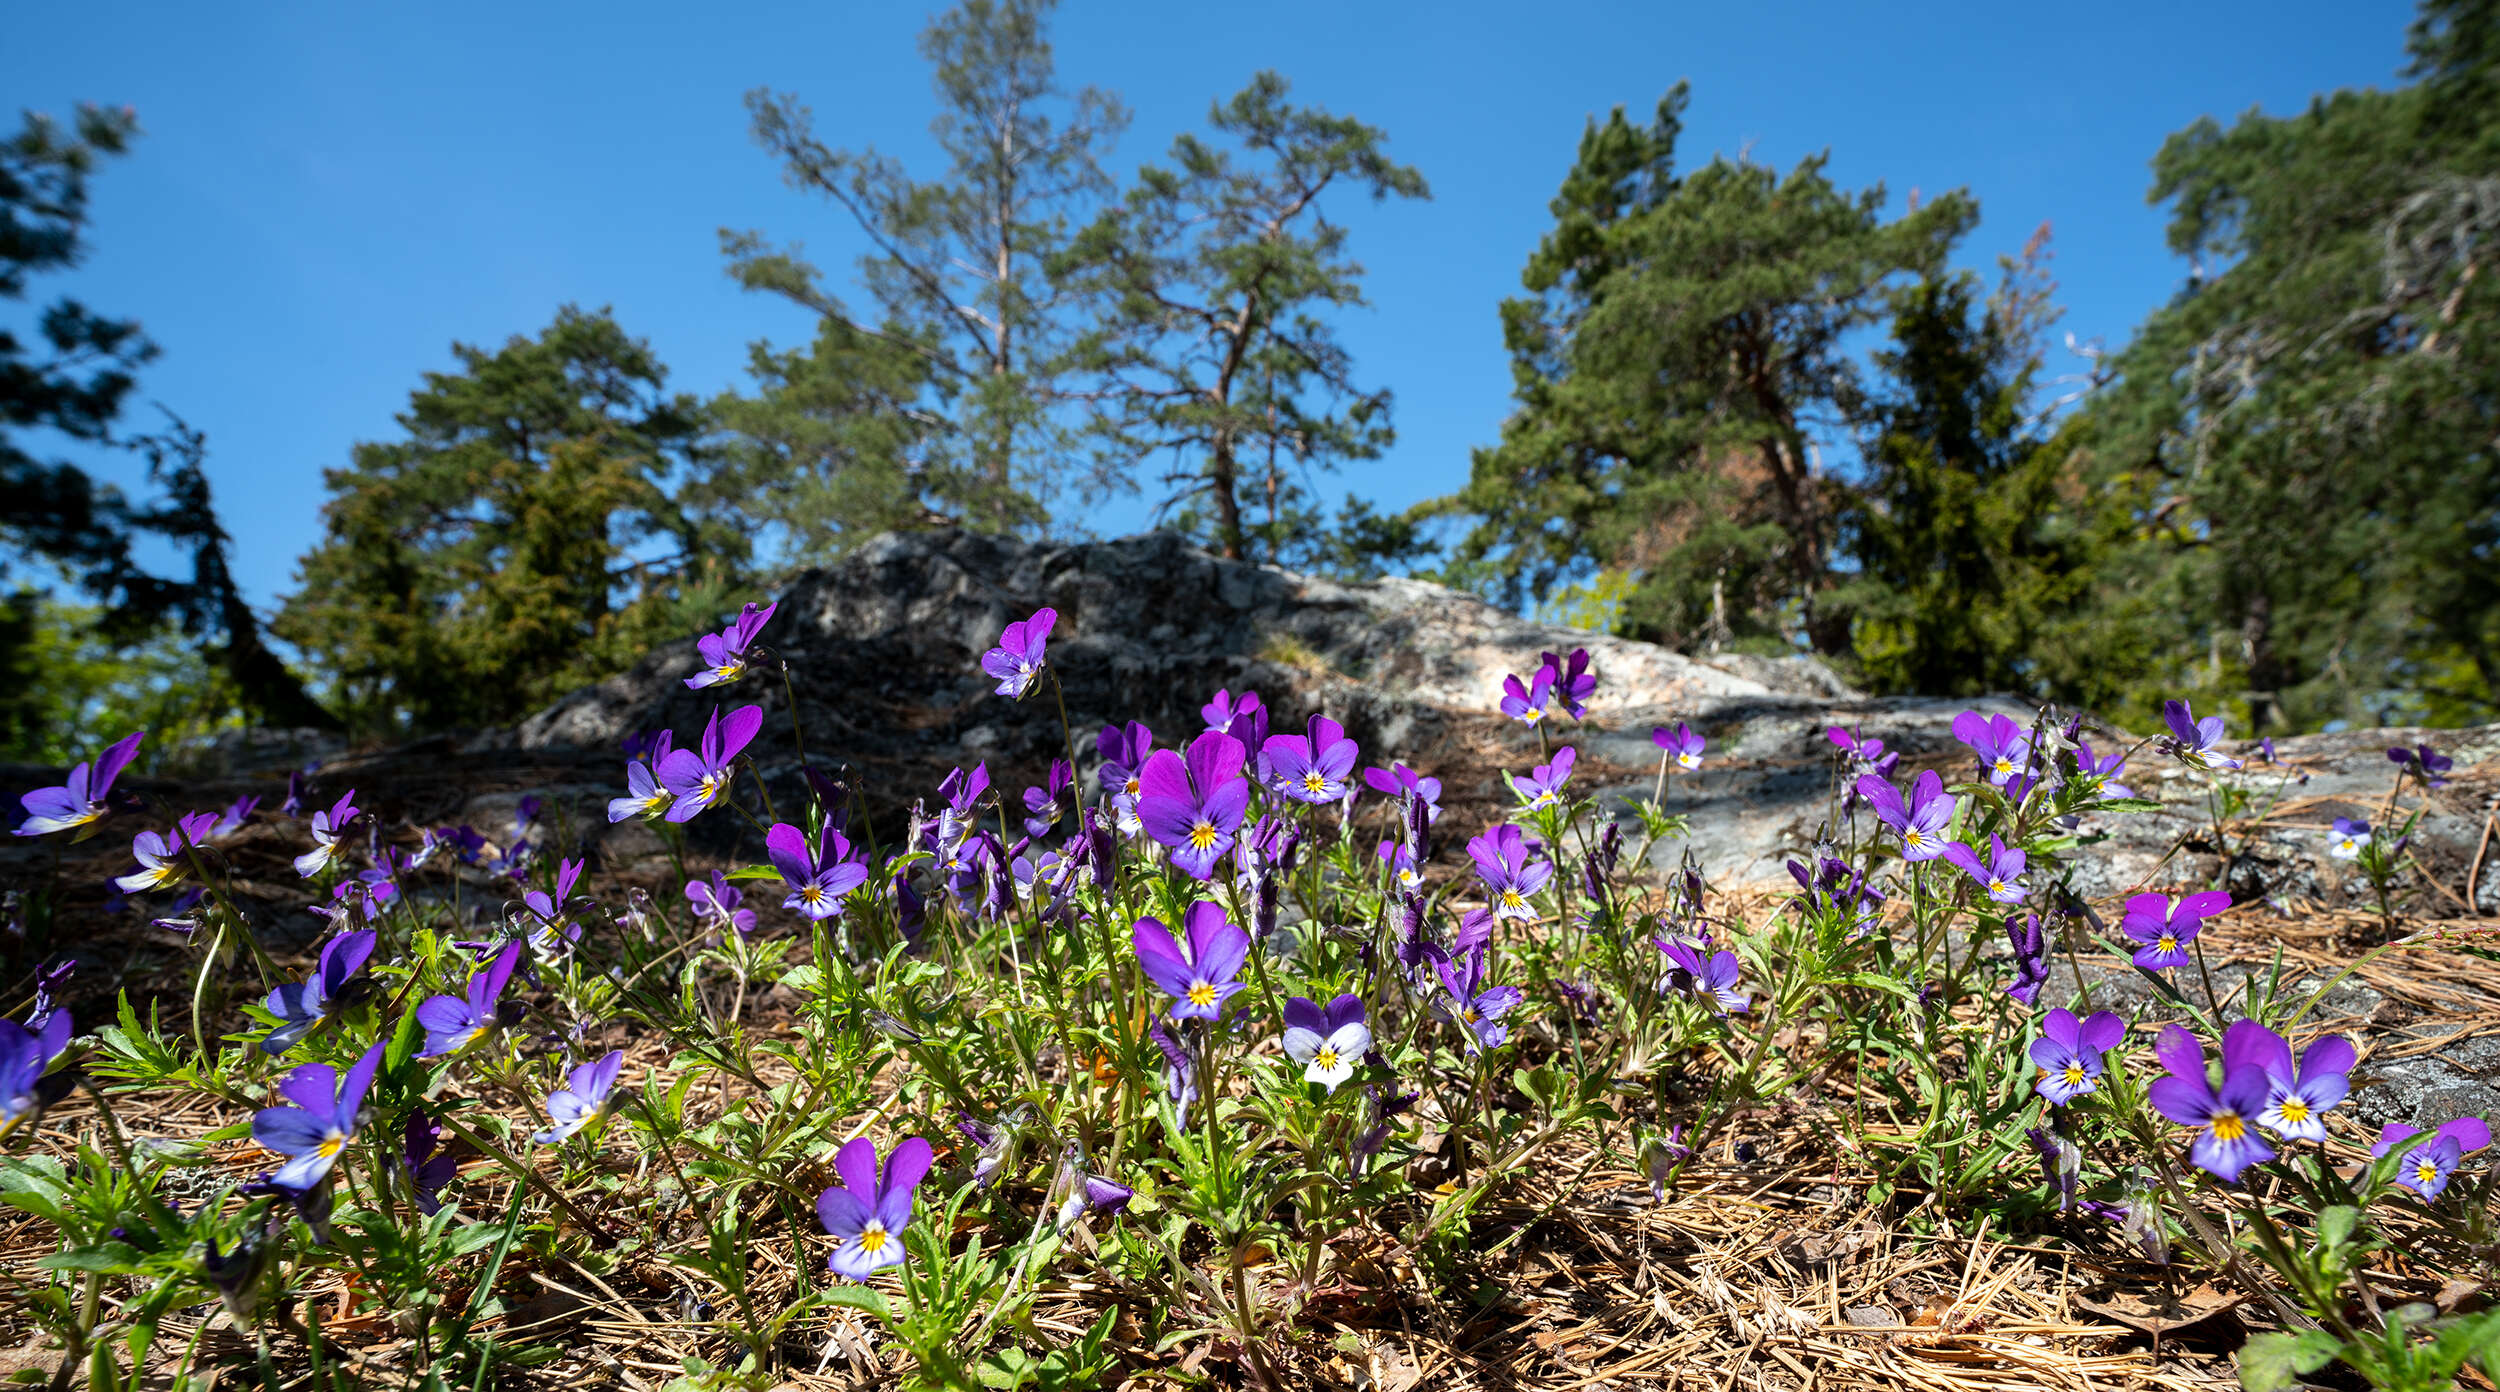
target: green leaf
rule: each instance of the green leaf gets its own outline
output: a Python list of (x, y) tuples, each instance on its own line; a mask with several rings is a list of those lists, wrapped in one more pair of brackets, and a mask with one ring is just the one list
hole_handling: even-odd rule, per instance
[(139, 1271), (143, 1259), (137, 1249), (126, 1243), (110, 1241), (50, 1254), (40, 1259), (37, 1265), (45, 1269), (95, 1272), (113, 1274), (130, 1274)]
[(2288, 1392), (2302, 1376), (2320, 1369), (2337, 1356), (2343, 1346), (2334, 1336), (2320, 1329), (2297, 1333), (2270, 1333), (2251, 1338), (2240, 1353), (2240, 1379), (2245, 1392)]
[(890, 1306), (883, 1294), (874, 1288), (860, 1285), (844, 1284), (828, 1287), (816, 1293), (816, 1298), (825, 1304), (854, 1308), (870, 1313), (887, 1324), (892, 1325), (893, 1317)]

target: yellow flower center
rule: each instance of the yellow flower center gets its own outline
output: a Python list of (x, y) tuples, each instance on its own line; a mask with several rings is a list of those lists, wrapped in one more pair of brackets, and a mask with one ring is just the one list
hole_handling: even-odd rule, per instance
[(1915, 827), (1904, 833), (1903, 838), (1906, 846), (1912, 849), (1921, 849), (1925, 844), (1924, 833)]
[(1206, 851), (1213, 847), (1220, 833), (1211, 821), (1201, 820), (1190, 828), (1188, 838), (1190, 848), (1196, 851)]
[(1697, 768), (1701, 758), (1696, 754), (1685, 753), (1677, 756), (1676, 761), (1679, 766), (1688, 770)]
[(2426, 1161), (2417, 1163), (2415, 1173), (2416, 1182), (2426, 1186), (2436, 1183), (2439, 1177), (2439, 1172), (2435, 1164)]
[(1141, 789), (1141, 780), (1135, 776), (1131, 776), (1124, 783), (1124, 792), (1129, 797), (1134, 798), (1140, 795)]
[(1523, 721), (1533, 724), (1541, 720), (1544, 712), (1542, 708), (1530, 706), (1523, 713)]
[(83, 811), (70, 818), (66, 819), (66, 826), (72, 827), (86, 825), (99, 819), (104, 813), (105, 808), (95, 807)]
[(1187, 993), (1187, 998), (1190, 1004), (1197, 1007), (1207, 1007), (1214, 1003), (1216, 996), (1214, 984), (1203, 981), (1198, 981), (1191, 984)]
[(316, 1154), (325, 1159), (335, 1158), (343, 1149), (347, 1138), (341, 1134), (333, 1132), (325, 1137), (316, 1148)]
[(2006, 886), (2002, 879), (1992, 878), (1987, 883), (1988, 890), (1992, 895), (2004, 893)]
[(1994, 770), (1999, 773), (2011, 773), (2013, 766), (2010, 760), (2001, 756), (1993, 763)]
[(1314, 797), (1324, 794), (1326, 787), (1326, 780), (1320, 772), (1313, 770), (1305, 774), (1302, 781), (1306, 792)]
[(2157, 941), (2157, 949), (2163, 953), (2176, 953), (2179, 949), (2179, 944), (2175, 934), (2164, 932)]
[(2247, 1130), (2246, 1122), (2234, 1112), (2223, 1111), (2216, 1114), (2210, 1119), (2209, 1130), (2216, 1141), (2233, 1142), (2244, 1138)]
[(1517, 889), (1506, 889), (1501, 892), (1500, 900), (1504, 908), (1515, 910), (1524, 907), (1524, 902)]
[(2086, 1072), (2079, 1063), (2070, 1062), (2063, 1068), (2063, 1079), (2067, 1086), (2072, 1087), (2078, 1086), (2086, 1081)]
[(1330, 1047), (1323, 1046), (1314, 1054), (1314, 1066), (1323, 1070), (1332, 1070), (1337, 1067), (1339, 1058), (1337, 1051)]
[(822, 902), (824, 897), (824, 891), (821, 886), (812, 883), (803, 887), (799, 892), (799, 897), (803, 904), (812, 907)]
[(699, 786), (707, 800), (717, 799), (725, 793), (729, 780), (725, 772), (706, 773)]
[(863, 1228), (857, 1240), (861, 1249), (871, 1257), (879, 1255), (890, 1240), (890, 1236), (879, 1221), (872, 1219)]
[(2296, 1097), (2288, 1097), (2279, 1102), (2277, 1109), (2281, 1117), (2288, 1123), (2298, 1124), (2307, 1121), (2311, 1115), (2311, 1110), (2304, 1100)]
[(1460, 1016), (1462, 1023), (1470, 1025), (1477, 1023), (1480, 1017), (1477, 1011), (1471, 1006), (1461, 1008)]
[(713, 669), (713, 674), (722, 680), (731, 680), (741, 675), (744, 669), (743, 660), (731, 659)]

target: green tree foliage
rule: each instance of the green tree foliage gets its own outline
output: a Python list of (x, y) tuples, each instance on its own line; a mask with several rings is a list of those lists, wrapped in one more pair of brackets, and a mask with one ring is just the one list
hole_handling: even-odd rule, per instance
[(828, 562), (878, 532), (946, 525), (981, 512), (986, 497), (977, 476), (943, 466), (947, 422), (928, 405), (936, 384), (924, 359), (902, 352), (838, 319), (826, 319), (808, 349), (777, 351), (762, 341), (750, 347), (749, 372), (757, 388), (753, 397), (725, 392), (712, 403), (711, 415), (723, 435), (689, 498), (745, 518), (782, 568)]
[(1392, 439), (1389, 392), (1360, 387), (1330, 321), (1336, 312), (1362, 305), (1362, 267), (1346, 254), (1347, 230), (1327, 218), (1324, 201), (1335, 190), (1381, 199), (1429, 197), (1421, 174), (1386, 157), (1384, 133), (1350, 118), (1288, 103), (1285, 79), (1266, 71), (1209, 116), (1213, 132), (1234, 149), (1184, 133), (1173, 144), (1169, 166), (1143, 167), (1127, 196), (1084, 232), (1067, 260), (1069, 278), (1101, 297), (1104, 318), (1087, 340), (1085, 362), (1098, 379), (1100, 447), (1114, 460), (1139, 461), (1168, 450), (1174, 458), (1166, 506), (1228, 557), (1246, 557), (1259, 542), (1270, 559), (1361, 568), (1366, 547), (1412, 548), (1413, 535), (1350, 500), (1335, 529), (1322, 524), (1306, 481), (1313, 470), (1377, 456)]
[[(900, 516), (933, 499), (961, 508), (957, 516), (1006, 532), (1042, 524), (1068, 454), (1062, 419), (1071, 305), (1045, 268), (1111, 187), (1099, 164), (1128, 117), (1114, 97), (1090, 87), (1070, 95), (1059, 86), (1045, 28), (1051, 0), (966, 0), (930, 22), (921, 39), (941, 108), (930, 130), (948, 163), (944, 177), (924, 183), (878, 152), (830, 149), (815, 137), (811, 113), (795, 96), (759, 89), (748, 96), (754, 139), (782, 161), (788, 184), (823, 195), (842, 207), (874, 247), (859, 268), (877, 317), (856, 316), (824, 286), (822, 274), (793, 248), (774, 247), (759, 232), (722, 232), (733, 275), (748, 289), (774, 292), (851, 331), (841, 355), (866, 358), (876, 344), (925, 366), (929, 388), (914, 404), (944, 419), (949, 429), (920, 441), (917, 470), (913, 497), (879, 504), (884, 515)], [(892, 381), (902, 367), (874, 364), (871, 378)]]
[(2227, 128), (2207, 118), (2171, 137), (2156, 159), (2153, 200), (2170, 204), (2169, 244), (2195, 267), (2188, 285), (2115, 361), (2121, 380), (2090, 408), (2092, 479), (2139, 518), (2141, 544), (2119, 559), (2133, 588), (2176, 597), (2145, 680), (2196, 675), (2224, 696), (2245, 696), (2257, 723), (2303, 726), (2334, 718), (2489, 719), (2500, 702), (2500, 297), (2490, 264), (2500, 230), (2500, 103), (2491, 99), (2500, 57), (2500, 8), (2486, 0), (2430, 0), (2412, 32), (2414, 84), (2390, 91), (2342, 91), (2289, 118), (2250, 113)]
[(1497, 446), (1476, 451), (1469, 484), (1439, 509), (1477, 519), (1455, 549), (1450, 575), (1516, 601), (1597, 569), (1624, 568), (1640, 577), (1622, 612), (1629, 631), (1680, 643), (1720, 634), (1785, 638), (1803, 630), (1826, 652), (1846, 645), (1847, 623), (1821, 606), (1838, 530), (1834, 481), (1818, 466), (1813, 437), (1861, 417), (1866, 399), (1848, 337), (1884, 318), (1890, 287), (1935, 272), (1977, 215), (1974, 203), (1955, 193), (1887, 222), (1881, 187), (1852, 194), (1833, 185), (1816, 156), (1787, 173), (1721, 157), (1688, 175), (1674, 169), (1686, 88), (1677, 86), (1643, 128), (1616, 110), (1602, 126), (1592, 121), (1552, 209), (1557, 223), (1530, 258), (1522, 280), (1530, 294), (1504, 302), (1501, 313), (1518, 405)]
[(536, 339), (516, 337), (496, 351), (454, 344), (459, 371), (429, 374), (399, 419), (404, 439), (356, 445), (350, 468), (329, 470), (324, 541), (300, 562), (299, 586), (275, 625), (331, 675), (336, 703), (370, 728), (433, 730), (511, 720), (579, 683), (624, 668), (651, 642), (689, 632), (714, 616), (746, 551), (732, 528), (707, 518), (678, 498), (707, 423), (692, 396), (664, 394), (665, 370), (646, 344), (629, 336), (609, 315), (566, 307)]
[[(65, 696), (51, 687), (69, 679), (36, 657), (30, 648), (68, 612), (94, 627), (82, 642), (108, 653), (154, 643), (173, 625), (223, 671), (223, 680), (205, 687), (265, 723), (294, 726), (335, 724), (261, 640), (258, 623), (233, 582), (225, 556), (230, 540), (217, 518), (204, 466), (205, 439), (175, 418), (158, 434), (124, 438), (113, 432), (141, 367), (158, 352), (133, 320), (108, 318), (65, 296), (41, 310), (32, 342), (0, 325), (0, 548), (26, 579), (62, 574), (97, 604), (53, 611), (49, 629), (34, 620), (41, 602), (31, 591), (20, 595), (0, 627), (0, 669), (24, 675), (0, 690), (0, 746), (31, 755), (60, 746)], [(33, 276), (75, 268), (86, 248), (88, 181), (103, 158), (125, 153), (138, 128), (131, 110), (81, 107), (70, 132), (40, 113), (28, 113), (19, 134), (0, 144), (0, 303), (24, 300)], [(28, 431), (140, 454), (161, 497), (139, 505), (68, 460), (37, 458)], [(189, 579), (159, 576), (139, 564), (132, 547), (139, 537), (153, 537), (190, 556)]]

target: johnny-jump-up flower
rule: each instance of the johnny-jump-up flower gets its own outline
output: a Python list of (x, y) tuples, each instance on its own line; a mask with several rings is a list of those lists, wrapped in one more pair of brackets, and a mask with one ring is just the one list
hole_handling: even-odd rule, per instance
[(1352, 1076), (1356, 1066), (1373, 1042), (1362, 1000), (1351, 994), (1340, 994), (1324, 1008), (1306, 997), (1289, 997), (1283, 1009), (1286, 1026), (1281, 1042), (1286, 1055), (1305, 1066), (1305, 1079), (1332, 1091)]
[(91, 762), (75, 764), (62, 785), (37, 789), (21, 796), (21, 804), (27, 816), (14, 833), (21, 836), (36, 836), (86, 827), (108, 813), (110, 790), (119, 773), (133, 760), (146, 732), (140, 729), (122, 738)]
[(1275, 735), (1266, 740), (1260, 751), (1268, 783), (1278, 794), (1293, 800), (1316, 805), (1335, 803), (1346, 796), (1359, 748), (1336, 721), (1315, 713), (1309, 720), (1306, 735)]
[(1193, 740), (1185, 757), (1171, 750), (1154, 751), (1141, 770), (1138, 815), (1147, 835), (1170, 850), (1172, 864), (1197, 880), (1210, 880), (1215, 864), (1230, 848), (1246, 814), (1250, 789), (1242, 770), (1245, 754), (1243, 745), (1226, 734), (1210, 731)]
[(2338, 817), (2334, 821), (2329, 842), (2329, 854), (2331, 858), (2347, 861), (2356, 861), (2371, 837), (2372, 829), (2368, 821), (2347, 817)]
[(2349, 1073), (2358, 1057), (2353, 1045), (2341, 1036), (2325, 1036), (2313, 1041), (2301, 1055), (2297, 1069), (2287, 1040), (2254, 1020), (2242, 1019), (2226, 1028), (2221, 1049), (2225, 1074), (2250, 1063), (2264, 1070), (2269, 1084), (2266, 1104), (2256, 1118), (2259, 1124), (2283, 1139), (2323, 1142), (2327, 1135), (2322, 1116), (2350, 1095)]
[(0, 1019), (0, 1140), (40, 1116), (54, 1090), (46, 1084), (46, 1073), (68, 1045), (73, 1033), (71, 1016), (67, 1010), (55, 1009), (35, 1027)]
[(844, 897), (868, 879), (868, 864), (851, 856), (852, 847), (842, 833), (828, 826), (814, 845), (800, 828), (786, 823), (776, 823), (766, 834), (768, 857), (790, 892), (783, 904), (814, 921), (838, 916), (842, 911)]
[(114, 884), (126, 894), (165, 888), (182, 880), (189, 872), (189, 851), (205, 844), (216, 817), (212, 813), (196, 812), (181, 817), (171, 832), (142, 831), (133, 838), (132, 853), (140, 868), (115, 879)]
[(2208, 716), (2200, 720), (2195, 717), (2188, 701), (2172, 700), (2164, 703), (2163, 716), (2171, 734), (2158, 740), (2160, 746), (2191, 767), (2207, 770), (2237, 770), (2243, 763), (2218, 753), (2216, 747), (2224, 736), (2225, 722), (2221, 715)]
[(379, 1041), (369, 1048), (342, 1080), (331, 1066), (317, 1063), (299, 1066), (278, 1089), (294, 1105), (265, 1108), (257, 1112), (250, 1127), (256, 1144), (289, 1158), (271, 1177), (272, 1183), (298, 1191), (310, 1189), (329, 1173), (363, 1118), (363, 1101), (380, 1064), (385, 1046)]
[(1235, 978), (1247, 960), (1250, 943), (1248, 933), (1227, 919), (1222, 906), (1204, 899), (1190, 905), (1183, 918), (1185, 932), (1177, 942), (1172, 931), (1158, 919), (1143, 916), (1133, 925), (1132, 942), (1146, 977), (1174, 1001), (1169, 1011), (1172, 1019), (1219, 1019), (1225, 1001), (1245, 987)]
[(833, 1273), (858, 1281), (906, 1261), (903, 1234), (912, 1217), (915, 1191), (933, 1161), (930, 1142), (917, 1136), (901, 1140), (888, 1155), (880, 1178), (874, 1144), (864, 1136), (847, 1142), (837, 1154), (834, 1167), (841, 1181), (821, 1192), (816, 1206), (822, 1226), (838, 1243), (827, 1264)]
[(1563, 787), (1568, 780), (1576, 759), (1576, 750), (1569, 745), (1556, 750), (1549, 764), (1537, 766), (1525, 777), (1514, 776), (1510, 778), (1512, 789), (1524, 800), (1526, 810), (1539, 810), (1559, 804)]
[(777, 608), (777, 601), (759, 606), (752, 602), (744, 604), (738, 617), (722, 632), (705, 635), (698, 639), (698, 651), (705, 665), (704, 670), (684, 680), (687, 687), (697, 689), (736, 681), (748, 671), (747, 651)]
[(996, 646), (987, 651), (980, 660), (981, 669), (998, 682), (995, 693), (1019, 700), (1031, 690), (1046, 663), (1047, 640), (1058, 616), (1054, 608), (1042, 607), (1025, 620), (1012, 622), (1006, 625)]
[(1507, 1028), (1501, 1018), (1523, 1001), (1524, 995), (1516, 986), (1485, 986), (1486, 954), (1481, 944), (1462, 948), (1455, 960), (1436, 946), (1426, 947), (1445, 994), (1434, 999), (1434, 1009), (1462, 1028), (1462, 1042), (1470, 1054), (1492, 1051), (1507, 1041)]
[(370, 930), (339, 934), (322, 949), (315, 971), (303, 982), (284, 984), (271, 991), (263, 1002), (266, 1008), (283, 1021), (259, 1045), (268, 1054), (281, 1056), (313, 1030), (343, 1000), (351, 980), (371, 956), (378, 936)]
[(1677, 938), (1653, 938), (1653, 945), (1670, 960), (1668, 985), (1713, 1008), (1721, 1015), (1748, 1011), (1748, 995), (1737, 986), (1741, 965), (1734, 951), (1714, 951)]
[(560, 1144), (590, 1124), (603, 1118), (614, 1105), (614, 1093), (624, 1054), (619, 1049), (595, 1061), (578, 1066), (569, 1073), (566, 1086), (549, 1093), (545, 1106), (551, 1125), (530, 1138), (538, 1145)]
[(315, 843), (313, 849), (294, 858), (293, 864), (300, 876), (308, 879), (315, 878), (327, 870), (339, 853), (340, 839), (346, 826), (360, 814), (353, 802), (356, 790), (350, 789), (328, 809), (314, 812), (310, 820), (310, 831)]
[(2043, 1070), (2034, 1090), (2053, 1105), (2062, 1106), (2097, 1090), (2097, 1081), (2104, 1072), (2103, 1055), (2124, 1039), (2126, 1023), (2112, 1011), (2100, 1011), (2080, 1020), (2071, 1012), (2061, 1008), (2048, 1011), (2041, 1021), (2042, 1036), (2029, 1045), (2029, 1058)]
[[(2416, 1193), (2426, 1203), (2439, 1197), (2465, 1156), (2490, 1146), (2491, 1130), (2482, 1118), (2468, 1116), (2445, 1122), (2425, 1141), (2409, 1150), (2394, 1177), (2394, 1182)], [(2382, 1158), (2400, 1144), (2423, 1133), (2416, 1128), (2392, 1123), (2385, 1126), (2371, 1151), (2373, 1159)]]
[(657, 818), (666, 813), (674, 796), (660, 781), (653, 767), (665, 761), (671, 752), (673, 737), (671, 731), (661, 730), (652, 734), (647, 741), (639, 738), (627, 742), (630, 747), (627, 771), (628, 795), (611, 799), (608, 805), (608, 818), (612, 824), (634, 817)]
[(1507, 824), (1496, 826), (1468, 842), (1467, 849), (1495, 916), (1532, 921), (1537, 914), (1529, 901), (1547, 885), (1553, 873), (1552, 862), (1533, 854), (1521, 828)]
[(1542, 669), (1553, 673), (1551, 684), (1554, 699), (1575, 719), (1585, 718), (1586, 704), (1596, 685), (1596, 677), (1589, 671), (1590, 655), (1584, 647), (1572, 651), (1566, 660), (1550, 652), (1541, 654)]
[(1953, 735), (1976, 753), (1988, 782), (2001, 787), (2028, 769), (2031, 751), (2025, 731), (2011, 718), (2004, 715), (1984, 715), (1977, 711), (1964, 711), (1952, 721)]
[(1420, 774), (1404, 763), (1397, 763), (1389, 768), (1372, 767), (1364, 770), (1363, 780), (1368, 787), (1384, 796), (1419, 802), (1425, 807), (1427, 824), (1438, 819), (1443, 788), (1441, 780)]
[(2155, 971), (2186, 965), (2192, 959), (2187, 947), (2199, 935), (2204, 920), (2231, 907), (2231, 899), (2226, 891), (2205, 891), (2176, 897), (2156, 892), (2131, 896), (2126, 902), (2121, 931), (2141, 945), (2133, 957), (2134, 964)]
[(733, 764), (761, 727), (763, 715), (760, 706), (748, 705), (731, 712), (725, 719), (715, 706), (697, 749), (675, 749), (658, 763), (655, 771), (659, 783), (673, 798), (664, 815), (669, 822), (683, 823), (727, 798), (734, 775)]
[(1689, 771), (1699, 769), (1706, 746), (1706, 741), (1685, 722), (1680, 722), (1672, 729), (1663, 726), (1654, 728), (1651, 736), (1653, 744), (1663, 751), (1663, 756), (1678, 769)]
[(1918, 775), (1907, 803), (1889, 781), (1871, 773), (1857, 779), (1856, 791), (1865, 798), (1880, 821), (1900, 835), (1906, 862), (1929, 861), (1943, 855), (1947, 842), (1944, 833), (1956, 810), (1958, 800), (1945, 794), (1940, 776), (1931, 769)]
[(463, 996), (435, 995), (417, 1005), (416, 1016), (426, 1032), (427, 1042), (419, 1057), (438, 1057), (454, 1053), (481, 1038), (498, 1023), (499, 1000), (517, 963), (523, 945), (516, 940), (507, 944), (488, 964), (472, 974)]
[(1983, 861), (1969, 845), (1959, 842), (1948, 842), (1942, 856), (1975, 880), (1990, 901), (2000, 904), (2020, 903), (2029, 891), (2020, 883), (2027, 864), (2026, 852), (2017, 847), (2008, 847), (1992, 832), (1990, 855)]
[(1506, 716), (1533, 727), (1547, 717), (1552, 701), (1554, 680), (1557, 675), (1551, 667), (1540, 667), (1530, 682), (1524, 684), (1516, 674), (1506, 676), (1500, 708)]
[(2207, 1074), (2203, 1044), (2186, 1028), (2175, 1024), (2164, 1027), (2154, 1050), (2171, 1075), (2151, 1083), (2146, 1096), (2157, 1111), (2174, 1122), (2198, 1129), (2189, 1160), (2226, 1182), (2235, 1182), (2248, 1167), (2272, 1159), (2276, 1152), (2257, 1130), (2257, 1118), (2268, 1106), (2269, 1082), (2265, 1069), (2252, 1061), (2230, 1066), (2227, 1056), (2222, 1086), (2215, 1090)]

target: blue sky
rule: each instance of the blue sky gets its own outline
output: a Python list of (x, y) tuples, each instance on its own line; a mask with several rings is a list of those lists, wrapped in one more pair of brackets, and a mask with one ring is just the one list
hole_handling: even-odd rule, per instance
[[(673, 368), (672, 386), (707, 394), (742, 382), (747, 343), (808, 336), (799, 310), (739, 291), (722, 272), (717, 229), (755, 227), (846, 269), (859, 246), (838, 210), (791, 191), (747, 136), (741, 94), (760, 84), (802, 95), (829, 145), (874, 145), (928, 173), (930, 92), (914, 43), (926, 5), (625, 3), (40, 7), (12, 19), (0, 79), (15, 105), (65, 112), (79, 99), (135, 105), (147, 134), (95, 187), (95, 253), (83, 269), (36, 285), (142, 321), (165, 353), (144, 375), (142, 400), (161, 400), (208, 433), (213, 477), (247, 592), (264, 606), (291, 587), (295, 560), (317, 537), (322, 473), (361, 439), (387, 438), (421, 371), (446, 367), (452, 340), (492, 343), (545, 326), (559, 304), (608, 305)], [(1133, 170), (1261, 67), (1285, 73), (1299, 98), (1375, 123), (1433, 185), (1431, 203), (1341, 207), (1374, 304), (1342, 326), (1365, 380), (1395, 389), (1399, 444), (1342, 482), (1392, 508), (1453, 489), (1509, 408), (1496, 310), (1538, 237), (1585, 120), (1621, 103), (1643, 117), (1675, 80), (1692, 81), (1684, 163), (1740, 152), (1781, 167), (1826, 148), (1844, 186), (1972, 190), (1985, 216), (1963, 259), (1982, 268), (2050, 221), (2067, 330), (2116, 345), (2181, 279), (2144, 192), (2160, 140), (2198, 116), (2297, 110), (2316, 92), (2394, 82), (2411, 6), (2376, 0), (2116, 0), (2090, 7), (1894, 3), (1410, 4), (1276, 3), (1221, 7), (1068, 0), (1054, 30), (1062, 76), (1117, 91), (1137, 117), (1111, 164)], [(1134, 528), (1146, 512), (1127, 503), (1090, 519), (1106, 533)]]

